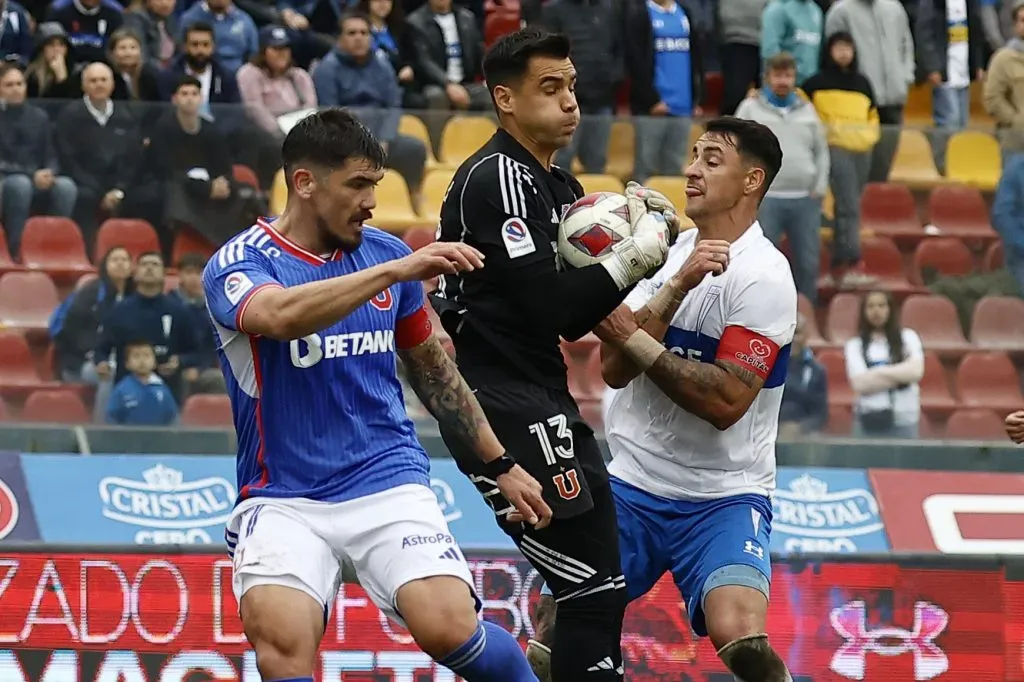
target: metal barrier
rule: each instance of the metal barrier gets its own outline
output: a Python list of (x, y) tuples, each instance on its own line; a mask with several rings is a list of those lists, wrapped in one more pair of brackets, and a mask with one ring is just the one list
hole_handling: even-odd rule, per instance
[[(255, 660), (243, 637), (231, 588), (231, 564), (220, 548), (186, 546), (120, 547), (17, 545), (0, 550), (0, 643), (0, 680), (6, 682), (191, 682), (208, 681), (258, 682)], [(790, 665), (796, 680), (944, 681), (987, 682), (1024, 680), (1021, 659), (1024, 619), (1024, 561), (1017, 559), (897, 555), (834, 555), (776, 558), (769, 625), (773, 643)], [(321, 649), (317, 675), (319, 682), (362, 680), (403, 682), (454, 681), (454, 677), (416, 649), (407, 633), (386, 619), (358, 586), (341, 585)], [(630, 682), (682, 681), (732, 682), (709, 643), (693, 637), (679, 593), (667, 576), (646, 596), (630, 605), (622, 642)], [(519, 555), (467, 552), (485, 617), (505, 626), (523, 642), (533, 633), (532, 611), (542, 579)]]

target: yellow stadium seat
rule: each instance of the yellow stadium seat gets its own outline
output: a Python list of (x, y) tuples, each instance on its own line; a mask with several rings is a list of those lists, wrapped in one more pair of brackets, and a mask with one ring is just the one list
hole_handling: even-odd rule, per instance
[(426, 165), (427, 169), (435, 168), (439, 163), (434, 156), (433, 148), (429, 132), (423, 121), (415, 115), (403, 114), (401, 117), (398, 132), (401, 134), (416, 138), (424, 142), (427, 152), (427, 158)]
[(1001, 175), (1001, 155), (999, 143), (992, 135), (979, 131), (961, 131), (954, 134), (949, 140), (946, 159), (946, 174), (949, 181), (970, 185), (982, 191), (995, 191)]
[(933, 121), (932, 98), (932, 86), (928, 84), (913, 85), (908, 92), (908, 98), (904, 108), (904, 122), (931, 126)]
[(582, 174), (577, 176), (577, 179), (581, 184), (587, 194), (598, 192), (604, 192), (623, 193), (625, 188), (621, 180), (614, 176), (607, 174)]
[(971, 83), (970, 90), (970, 125), (994, 125), (994, 120), (985, 108), (983, 98), (984, 82), (975, 80)]
[(441, 139), (439, 162), (448, 166), (456, 167), (485, 144), (497, 129), (496, 123), (491, 119), (483, 116), (456, 116), (449, 120), (445, 126)]
[(608, 158), (605, 173), (621, 180), (625, 180), (631, 177), (634, 163), (635, 151), (635, 142), (634, 131), (631, 121), (617, 120), (612, 123), (608, 149)]
[(429, 171), (425, 176), (422, 189), (423, 203), (423, 213), (425, 218), (435, 223), (440, 220), (440, 210), (446, 193), (453, 177), (453, 171), (439, 168)]
[(940, 176), (936, 168), (931, 144), (922, 131), (908, 128), (904, 128), (900, 132), (899, 142), (897, 150), (889, 176), (890, 181), (905, 184), (914, 189), (926, 189), (938, 184), (944, 183), (944, 178)]
[(413, 210), (407, 184), (402, 176), (393, 170), (387, 170), (376, 188), (376, 195), (377, 205), (373, 212), (372, 223), (378, 228), (393, 232), (401, 232), (411, 227), (421, 225), (426, 225), (430, 222), (417, 216)]
[(691, 127), (690, 131), (689, 144), (684, 160), (684, 167), (689, 161), (690, 157), (690, 153), (697, 140), (704, 134), (705, 130), (703, 125), (695, 122)]
[(284, 210), (287, 200), (287, 185), (285, 175), (283, 169), (279, 169), (274, 178), (270, 198), (270, 210), (272, 215), (280, 215)]
[(830, 220), (834, 220), (834, 205), (835, 207), (834, 197), (830, 186), (826, 192), (822, 205), (822, 212), (823, 216)]
[(677, 176), (652, 176), (646, 181), (645, 185), (651, 189), (662, 193), (674, 204), (680, 213), (685, 212), (686, 200), (686, 195), (685, 191), (687, 182), (685, 177)]

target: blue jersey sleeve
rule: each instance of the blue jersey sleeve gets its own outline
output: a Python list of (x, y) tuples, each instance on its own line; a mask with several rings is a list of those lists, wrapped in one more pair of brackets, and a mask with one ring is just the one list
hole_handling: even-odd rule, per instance
[(236, 241), (228, 244), (217, 252), (207, 265), (203, 274), (203, 282), (207, 305), (215, 322), (226, 329), (242, 332), (241, 322), (245, 309), (255, 293), (267, 287), (283, 287), (276, 277), (268, 257), (255, 247)]

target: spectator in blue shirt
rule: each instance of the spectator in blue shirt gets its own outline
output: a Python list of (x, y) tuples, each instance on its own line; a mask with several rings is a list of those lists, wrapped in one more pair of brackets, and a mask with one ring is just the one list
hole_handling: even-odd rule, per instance
[(630, 97), (636, 137), (633, 178), (642, 183), (654, 175), (680, 176), (690, 148), (689, 141), (692, 115), (699, 115), (703, 84), (703, 65), (696, 19), (698, 10), (686, 0), (637, 0), (625, 9), (625, 30), (630, 39), (625, 42), (626, 67), (631, 79)]
[(205, 257), (197, 253), (187, 253), (182, 255), (177, 264), (180, 285), (169, 294), (177, 298), (191, 315), (193, 327), (197, 337), (196, 366), (183, 371), (186, 395), (200, 393), (223, 393), (227, 391), (217, 354), (217, 342), (205, 301), (205, 294), (202, 282), (202, 273), (207, 261)]
[(799, 315), (791, 347), (791, 353), (779, 419), (780, 423), (779, 435), (784, 438), (792, 438), (820, 432), (828, 421), (828, 399), (827, 374), (824, 368), (816, 359), (811, 349), (806, 346), (806, 320), (803, 315)]
[(145, 340), (136, 340), (128, 343), (125, 348), (125, 361), (129, 373), (116, 384), (107, 403), (106, 422), (112, 424), (136, 426), (166, 426), (176, 422), (178, 415), (178, 409), (173, 395), (163, 380), (154, 371), (156, 364), (156, 354), (151, 344)]
[(414, 208), (419, 208), (419, 193), (424, 173), (426, 158), (426, 146), (420, 139), (398, 133), (403, 94), (396, 75), (386, 56), (375, 53), (372, 49), (370, 19), (365, 13), (349, 9), (342, 16), (338, 44), (313, 71), (313, 78), (319, 106), (340, 106), (354, 109), (363, 122), (381, 142), (387, 154), (387, 165), (403, 175), (412, 195)]
[(196, 23), (206, 24), (213, 27), (216, 48), (215, 57), (227, 70), (234, 72), (259, 51), (258, 30), (252, 18), (233, 4), (231, 0), (208, 0), (194, 5), (181, 16), (180, 25), (186, 29)]
[(13, 0), (8, 0), (5, 8), (1, 2), (2, 11), (0, 13), (0, 60), (11, 60), (19, 62), (22, 66), (26, 66), (31, 57), (34, 43), (32, 33), (32, 28), (27, 11), (18, 3)]

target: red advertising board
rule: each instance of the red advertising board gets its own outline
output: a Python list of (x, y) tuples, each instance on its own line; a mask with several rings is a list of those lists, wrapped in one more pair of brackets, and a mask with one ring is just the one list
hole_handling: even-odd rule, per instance
[[(10, 552), (0, 556), (0, 681), (15, 682), (258, 682), (259, 677), (241, 631), (230, 586), (230, 563), (220, 555), (105, 554), (41, 554)], [(1005, 581), (1002, 570), (972, 571), (920, 569), (863, 561), (838, 563), (778, 563), (775, 568), (770, 624), (773, 642), (799, 680), (1024, 682), (1019, 655), (1024, 623), (1024, 591)], [(386, 620), (357, 586), (345, 586), (329, 623), (316, 673), (319, 682), (454, 682), (454, 676), (419, 652), (404, 631)], [(709, 643), (693, 638), (682, 601), (671, 582), (662, 581), (651, 594), (630, 606), (623, 641), (629, 681), (732, 682)], [(531, 617), (540, 581), (533, 569), (519, 558), (476, 557), (470, 561), (487, 618), (504, 625), (523, 642), (534, 632)]]
[(871, 469), (869, 474), (893, 551), (932, 552), (975, 555), (1024, 555), (1024, 475), (1000, 473), (964, 473)]

